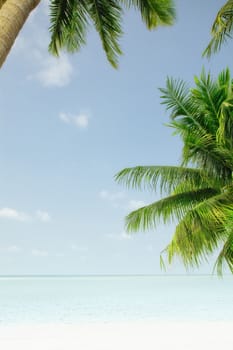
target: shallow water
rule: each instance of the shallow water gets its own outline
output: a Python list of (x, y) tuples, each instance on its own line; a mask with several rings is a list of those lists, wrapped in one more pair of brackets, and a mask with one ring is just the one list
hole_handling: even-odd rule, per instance
[(84, 277), (0, 277), (0, 324), (4, 325), (22, 323), (64, 323), (69, 324), (83, 322), (99, 322), (160, 321), (233, 321), (233, 276), (226, 276), (222, 279), (212, 276), (88, 276)]

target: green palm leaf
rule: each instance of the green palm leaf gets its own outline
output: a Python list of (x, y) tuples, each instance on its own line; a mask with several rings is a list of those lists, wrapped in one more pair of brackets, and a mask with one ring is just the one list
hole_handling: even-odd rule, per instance
[(51, 0), (50, 6), (51, 16), (50, 14), (51, 24), (50, 28), (51, 36), (51, 40), (49, 45), (49, 49), (52, 54), (58, 55), (60, 50), (64, 48), (71, 52), (79, 49), (85, 42), (86, 35), (88, 23), (87, 18), (87, 1), (83, 0)]
[(122, 53), (120, 49), (118, 41), (122, 33), (121, 26), (121, 19), (122, 11), (117, 1), (113, 0), (89, 0), (89, 14), (93, 22), (96, 29), (100, 36), (104, 50), (110, 63), (116, 68), (117, 66), (117, 57)]
[(172, 78), (167, 78), (166, 84), (166, 88), (162, 88), (158, 89), (162, 92), (161, 98), (163, 99), (162, 104), (164, 104), (167, 106), (167, 110), (171, 110), (171, 117), (172, 119), (178, 116), (182, 115), (191, 116), (192, 114), (192, 105), (191, 105), (189, 97), (187, 84), (181, 80), (176, 80)]
[(231, 36), (233, 25), (233, 0), (228, 0), (224, 6), (218, 12), (212, 27), (211, 34), (212, 38), (208, 45), (203, 54), (209, 57), (215, 52), (219, 51), (223, 43), (225, 43)]
[(233, 234), (232, 230), (231, 230), (228, 237), (223, 246), (220, 252), (216, 261), (215, 266), (216, 269), (218, 274), (221, 275), (223, 272), (224, 263), (226, 263), (232, 273), (233, 273)]
[[(169, 194), (182, 182), (189, 182), (191, 188), (198, 188), (202, 186), (206, 187), (211, 185), (213, 180), (212, 178), (209, 179), (206, 173), (199, 170), (200, 169), (178, 167), (176, 166), (139, 166), (131, 168), (126, 168), (121, 171), (115, 176), (115, 180), (119, 183), (135, 189), (139, 189), (139, 190), (147, 188), (150, 190), (155, 191), (158, 185), (160, 189), (160, 193), (164, 192)], [(216, 182), (214, 181), (214, 182), (216, 186)]]
[(143, 20), (146, 24), (149, 30), (155, 28), (159, 25), (170, 25), (174, 23), (175, 11), (173, 1), (162, 0), (120, 0), (127, 8), (134, 7), (140, 11)]
[(51, 27), (50, 25), (51, 39), (49, 49), (53, 54), (58, 55), (60, 50), (64, 49), (73, 52), (78, 50), (85, 44), (88, 26), (92, 23), (98, 33), (108, 60), (113, 67), (117, 68), (119, 55), (122, 53), (120, 48), (119, 41), (122, 34), (122, 19), (123, 7), (134, 7), (141, 12), (142, 18), (149, 30), (159, 25), (169, 25), (174, 22), (175, 16), (173, 0), (99, 0), (51, 0), (50, 6), (51, 14)]
[(196, 205), (193, 209), (189, 210), (185, 216), (180, 221), (176, 228), (173, 238), (171, 242), (166, 249), (170, 263), (176, 255), (180, 256), (186, 266), (191, 265), (191, 266), (195, 265), (199, 266), (203, 259), (205, 259), (218, 247), (219, 243), (224, 241), (228, 236), (226, 228), (232, 221), (233, 205), (232, 190), (228, 193), (221, 194), (210, 197)]
[(126, 218), (126, 228), (128, 232), (143, 230), (153, 229), (157, 226), (157, 222), (162, 220), (164, 224), (171, 222), (183, 220), (188, 210), (191, 214), (193, 209), (195, 209), (197, 204), (205, 200), (218, 194), (217, 190), (210, 188), (205, 188), (199, 190), (186, 192), (175, 194), (155, 202), (151, 204), (138, 209), (130, 213)]
[[(167, 197), (130, 213), (126, 218), (126, 230), (131, 231), (154, 229), (160, 220), (164, 223), (173, 222), (177, 223), (173, 238), (165, 250), (170, 264), (175, 256), (180, 257), (185, 266), (198, 266), (205, 260), (218, 248), (222, 246), (216, 265), (218, 274), (222, 273), (222, 267), (225, 262), (233, 274), (233, 235), (232, 231), (233, 213), (233, 85), (228, 68), (220, 73), (217, 79), (213, 80), (210, 75), (202, 71), (200, 78), (195, 77), (195, 87), (190, 90), (182, 80), (167, 78), (166, 87), (160, 90), (163, 94), (161, 99), (171, 113), (169, 126), (175, 130), (175, 134), (180, 136), (183, 143), (181, 166), (176, 167), (162, 166), (141, 166), (124, 169), (116, 175), (116, 180), (128, 187), (139, 189), (160, 190), (161, 194), (166, 193)], [(161, 263), (164, 267), (164, 261), (161, 256)]]
[[(216, 94), (218, 94), (219, 90), (217, 83), (212, 81), (211, 76), (210, 74), (206, 74), (204, 69), (203, 68), (200, 78), (196, 77), (194, 78), (196, 85), (195, 89), (191, 89), (193, 99), (194, 99), (197, 104), (199, 103), (199, 112), (205, 112), (205, 114), (212, 114), (216, 116), (214, 117), (217, 117), (218, 109), (217, 103)], [(197, 117), (200, 116), (198, 113)]]

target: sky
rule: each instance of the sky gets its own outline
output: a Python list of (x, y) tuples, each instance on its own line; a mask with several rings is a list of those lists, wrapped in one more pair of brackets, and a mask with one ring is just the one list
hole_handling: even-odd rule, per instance
[[(203, 67), (215, 77), (226, 66), (232, 69), (231, 41), (209, 60), (202, 58), (202, 53), (210, 38), (210, 27), (218, 10), (225, 0), (176, 0), (177, 18), (174, 27), (165, 27), (149, 32), (135, 11), (126, 12), (124, 18), (124, 34), (121, 44), (124, 55), (120, 57), (118, 70), (113, 69), (107, 61), (96, 33), (90, 29), (86, 46), (78, 53), (71, 55), (62, 53), (59, 59), (52, 57), (47, 50), (49, 36), (48, 1), (43, 1), (28, 19), (1, 71), (0, 90), (0, 195), (0, 274), (161, 274), (159, 261), (160, 253), (168, 244), (174, 230), (174, 225), (158, 225), (157, 230), (127, 235), (124, 228), (124, 217), (132, 210), (158, 199), (158, 194), (129, 190), (115, 183), (114, 175), (123, 168), (139, 165), (179, 165), (181, 150), (181, 142), (165, 124), (169, 119), (169, 114), (161, 103), (159, 88), (165, 86), (167, 76), (184, 79), (192, 86), (194, 76), (199, 75)], [(187, 273), (181, 263), (176, 261), (166, 269), (168, 274)], [(188, 273), (212, 273), (214, 257), (198, 270), (192, 270)]]

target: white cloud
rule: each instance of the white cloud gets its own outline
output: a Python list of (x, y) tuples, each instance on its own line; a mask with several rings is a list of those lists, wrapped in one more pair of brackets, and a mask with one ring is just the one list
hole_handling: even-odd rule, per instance
[(131, 211), (133, 211), (145, 206), (147, 204), (144, 201), (140, 200), (130, 200), (128, 203), (127, 207), (125, 208)]
[(0, 219), (6, 219), (24, 222), (38, 220), (44, 222), (49, 222), (51, 219), (50, 215), (46, 211), (38, 210), (36, 211), (34, 215), (32, 215), (27, 213), (21, 212), (15, 209), (6, 207), (0, 209)]
[(120, 241), (127, 240), (128, 240), (132, 239), (133, 235), (125, 232), (126, 231), (123, 231), (119, 234), (115, 234), (111, 233), (106, 235), (107, 238)]
[(26, 221), (30, 220), (30, 216), (22, 212), (20, 212), (16, 210), (11, 208), (6, 207), (1, 209), (0, 210), (0, 218), (4, 218), (19, 221)]
[(21, 252), (22, 248), (21, 250), (21, 247), (14, 245), (7, 247), (6, 250), (7, 252), (12, 253), (17, 253)]
[(58, 58), (53, 57), (46, 54), (42, 55), (38, 51), (36, 56), (41, 67), (38, 73), (36, 73), (33, 77), (39, 81), (43, 86), (48, 87), (53, 86), (58, 87), (62, 87), (68, 85), (70, 81), (73, 72), (73, 68), (67, 55), (63, 54)]
[(32, 253), (33, 256), (40, 257), (45, 257), (49, 255), (48, 252), (48, 251), (36, 249), (33, 249), (31, 253)]
[(106, 190), (101, 190), (99, 194), (102, 199), (108, 200), (114, 202), (118, 200), (124, 199), (125, 197), (125, 193), (123, 192), (118, 192), (112, 193)]
[(102, 199), (108, 199), (109, 195), (109, 192), (105, 190), (102, 190), (102, 192), (101, 190), (99, 194)]
[[(26, 78), (39, 81), (44, 87), (62, 87), (68, 85), (70, 82), (74, 72), (70, 57), (66, 53), (61, 53), (58, 58), (51, 55), (48, 51), (48, 47), (50, 40), (49, 32), (47, 28), (49, 24), (48, 22), (49, 0), (44, 0), (40, 5), (35, 8), (30, 15), (27, 21), (29, 35), (26, 31), (16, 39), (12, 52), (19, 57), (20, 60), (24, 60), (28, 67), (28, 71), (30, 72)], [(42, 27), (41, 23), (46, 23)], [(29, 51), (31, 55), (27, 55)]]
[(71, 250), (79, 252), (87, 252), (89, 250), (88, 246), (83, 245), (79, 245), (73, 244), (71, 246)]
[(83, 113), (77, 114), (79, 115), (74, 115), (62, 112), (59, 115), (60, 120), (65, 123), (67, 124), (71, 124), (76, 126), (77, 127), (81, 129), (85, 129), (88, 127), (89, 123), (89, 117), (87, 114)]
[(76, 116), (74, 120), (75, 124), (80, 128), (86, 128), (88, 126), (89, 120), (88, 116), (84, 114), (79, 114), (81, 115)]
[(65, 123), (70, 124), (71, 122), (71, 117), (68, 115), (64, 113), (60, 113), (59, 116), (60, 120), (64, 122)]
[(98, 193), (101, 199), (108, 201), (112, 203), (114, 207), (121, 208), (128, 211), (133, 211), (138, 209), (146, 205), (146, 203), (145, 202), (141, 200), (137, 200), (131, 199), (129, 200), (124, 192), (118, 192), (112, 193), (104, 189)]
[(49, 222), (51, 219), (50, 215), (46, 212), (45, 211), (37, 210), (36, 213), (36, 218), (41, 221), (44, 222)]

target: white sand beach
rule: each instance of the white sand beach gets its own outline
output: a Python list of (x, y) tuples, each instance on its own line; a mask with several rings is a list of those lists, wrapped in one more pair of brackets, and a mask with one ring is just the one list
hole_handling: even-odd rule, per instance
[(129, 323), (114, 323), (108, 324), (100, 323), (78, 324), (66, 325), (60, 324), (56, 325), (54, 324), (7, 326), (0, 327), (0, 349), (9, 350), (76, 350), (137, 350), (141, 349), (150, 350), (164, 350), (177, 349), (182, 350), (233, 349), (232, 322), (165, 322), (158, 323), (154, 322), (131, 322)]

